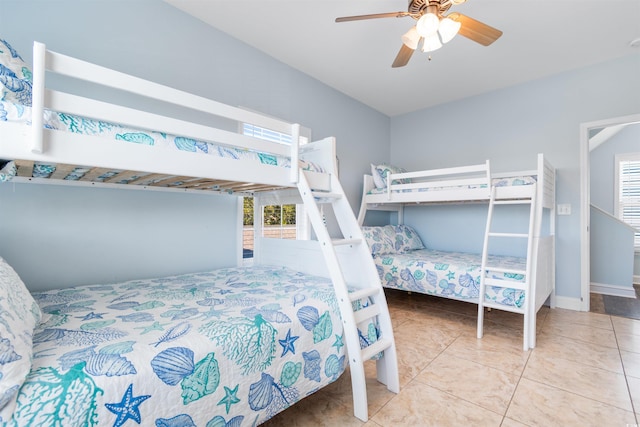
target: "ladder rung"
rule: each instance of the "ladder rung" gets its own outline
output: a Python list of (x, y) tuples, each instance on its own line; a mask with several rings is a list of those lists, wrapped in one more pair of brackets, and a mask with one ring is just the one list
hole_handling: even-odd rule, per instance
[(384, 338), (383, 338), (373, 343), (369, 346), (361, 350), (362, 360), (364, 361), (368, 360), (375, 355), (385, 350), (392, 346), (392, 342)]
[(527, 282), (513, 281), (501, 279), (497, 279), (485, 278), (485, 286), (494, 286), (502, 288), (507, 288), (525, 291), (527, 290), (528, 286)]
[(373, 304), (354, 312), (355, 322), (357, 325), (365, 320), (370, 319), (380, 314), (380, 306), (377, 304)]
[(519, 308), (516, 306), (508, 306), (501, 304), (490, 302), (484, 302), (481, 304), (485, 307), (487, 307), (501, 310), (522, 314), (524, 314), (525, 310), (525, 307)]
[(483, 271), (488, 271), (504, 273), (519, 274), (526, 275), (526, 270), (518, 269), (513, 269), (498, 267), (485, 266)]
[(311, 193), (314, 198), (319, 199), (326, 199), (337, 200), (342, 198), (342, 195), (339, 193), (326, 192), (320, 191), (316, 191), (312, 190)]
[(381, 291), (381, 288), (373, 287), (369, 288), (367, 288), (359, 289), (353, 292), (349, 293), (349, 297), (351, 301), (352, 302), (372, 296), (373, 296), (377, 294)]
[(351, 239), (332, 239), (332, 243), (334, 246), (347, 245), (358, 244), (362, 242), (362, 240), (357, 238), (353, 238)]
[(508, 233), (491, 232), (487, 234), (489, 235), (487, 236), (494, 237), (514, 237), (523, 238), (527, 238), (530, 236), (526, 233)]
[(494, 204), (506, 205), (521, 204), (531, 204), (532, 202), (531, 198), (526, 198), (524, 199), (503, 200), (496, 200), (495, 199)]

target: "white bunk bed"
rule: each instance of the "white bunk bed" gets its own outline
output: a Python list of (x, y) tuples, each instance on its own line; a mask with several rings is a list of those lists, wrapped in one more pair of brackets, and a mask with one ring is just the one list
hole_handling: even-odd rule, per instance
[[(129, 419), (145, 424), (168, 425), (257, 425), (336, 379), (350, 364), (354, 398), (354, 414), (365, 421), (368, 417), (363, 360), (377, 358), (378, 379), (394, 392), (399, 392), (396, 354), (388, 309), (373, 263), (358, 254), (369, 254), (354, 215), (336, 205), (337, 217), (344, 222), (345, 243), (361, 250), (345, 254), (360, 265), (360, 282), (345, 271), (334, 253), (325, 253), (329, 235), (319, 219), (316, 203), (325, 199), (339, 199), (345, 195), (336, 177), (334, 138), (299, 145), (299, 126), (236, 108), (47, 50), (43, 44), (35, 42), (33, 72), (7, 43), (1, 40), (0, 91), (0, 182), (31, 182), (173, 191), (199, 191), (245, 194), (297, 187), (311, 218), (318, 241), (260, 239), (258, 247), (269, 256), (257, 254), (255, 268), (235, 268), (117, 284), (104, 284), (31, 294), (10, 266), (0, 256), (0, 329), (3, 361), (0, 367), (0, 420), (7, 425), (94, 424), (121, 425)], [(208, 117), (206, 125), (46, 88), (44, 70), (172, 105)], [(291, 135), (291, 145), (278, 144), (237, 133), (239, 123), (248, 123)], [(329, 337), (343, 339), (347, 349), (329, 342)], [(170, 303), (180, 303), (174, 311), (167, 310)]]
[[(537, 311), (550, 298), (551, 307), (555, 307), (555, 168), (539, 153), (536, 169), (511, 173), (491, 174), (489, 161), (478, 165), (411, 172), (391, 172), (386, 175), (385, 188), (376, 187), (372, 175), (365, 175), (362, 202), (358, 218), (362, 226), (367, 210), (397, 211), (399, 224), (403, 224), (404, 207), (413, 204), (448, 203), (487, 203), (491, 209), (485, 235), (485, 244), (482, 254), (447, 252), (424, 248), (418, 236), (414, 245), (399, 244), (397, 251), (389, 244), (382, 243), (385, 234), (400, 242), (415, 230), (363, 227), (384, 287), (411, 291), (457, 299), (480, 304), (478, 320), (478, 337), (482, 337), (483, 306), (522, 313), (524, 317), (523, 350), (535, 347), (535, 320)], [(490, 221), (494, 204), (531, 204), (528, 231), (519, 237), (528, 237), (527, 257), (497, 257), (489, 254), (488, 239), (498, 233), (492, 231)], [(495, 281), (505, 277), (511, 278), (518, 276), (524, 285), (511, 281), (513, 287), (497, 287)], [(543, 219), (548, 214), (548, 230), (542, 230)], [(502, 268), (498, 273), (489, 266)], [(518, 237), (513, 234), (501, 237)], [(523, 272), (515, 276), (514, 271)]]

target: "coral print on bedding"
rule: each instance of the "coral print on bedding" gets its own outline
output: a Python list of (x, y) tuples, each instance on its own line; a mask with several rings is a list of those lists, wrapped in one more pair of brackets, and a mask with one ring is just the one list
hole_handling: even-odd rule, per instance
[[(345, 369), (345, 350), (339, 311), (331, 282), (327, 279), (307, 275), (279, 267), (254, 267), (225, 269), (151, 280), (138, 280), (117, 284), (85, 286), (33, 294), (45, 315), (33, 335), (33, 366), (17, 397), (17, 406), (12, 418), (2, 418), (10, 426), (62, 425), (75, 426), (101, 425), (214, 426), (252, 426), (263, 422), (318, 389), (336, 380)], [(371, 324), (361, 334), (361, 340), (375, 340), (377, 329)]]

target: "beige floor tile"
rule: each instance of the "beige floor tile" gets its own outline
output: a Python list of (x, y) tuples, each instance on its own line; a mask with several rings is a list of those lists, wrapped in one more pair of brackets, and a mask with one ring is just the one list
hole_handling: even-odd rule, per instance
[(640, 353), (631, 352), (620, 350), (620, 354), (621, 356), (625, 374), (630, 377), (640, 378)]
[[(377, 381), (376, 374), (376, 365), (375, 361), (366, 361), (365, 366), (366, 386), (368, 405), (368, 411), (370, 417), (377, 412), (393, 398), (396, 394), (388, 390), (385, 385)], [(349, 412), (353, 412), (353, 399), (351, 377), (348, 368), (347, 371), (336, 381), (326, 388), (329, 395), (339, 403), (345, 406)]]
[(582, 341), (575, 340), (562, 336), (542, 333), (538, 335), (537, 347), (533, 350), (539, 357), (565, 360), (569, 362), (574, 362), (604, 369), (614, 372), (624, 374), (622, 363), (618, 349)]
[(631, 377), (628, 377), (627, 380), (632, 401), (635, 412), (640, 414), (640, 379)]
[(435, 426), (441, 427), (454, 426), (501, 426), (502, 416), (466, 401), (414, 380), (376, 414), (372, 417), (373, 421), (383, 426), (418, 426), (422, 427)]
[(421, 374), (417, 376), (415, 381), (419, 381), (445, 392), (500, 414), (504, 416), (520, 376), (514, 375), (467, 360), (460, 358), (443, 354), (434, 360)]
[(518, 421), (505, 417), (502, 422), (501, 427), (528, 427), (527, 424), (522, 423)]
[(558, 324), (564, 325), (569, 323), (574, 324), (587, 326), (596, 328), (612, 330), (613, 328), (611, 320), (611, 316), (604, 314), (585, 312), (556, 308), (549, 311), (545, 320), (545, 324), (553, 325)]
[(596, 326), (569, 322), (562, 323), (562, 319), (556, 318), (550, 322), (549, 319), (550, 313), (542, 329), (542, 333), (550, 334), (569, 338), (582, 341), (614, 348), (618, 347), (615, 334), (612, 328), (601, 328)]
[(266, 422), (261, 426), (268, 427), (291, 427), (332, 426), (359, 427), (366, 424), (354, 416), (352, 410), (339, 403), (328, 393), (323, 389), (303, 399), (291, 407), (280, 413)]
[(618, 345), (618, 347), (622, 350), (638, 353), (640, 353), (640, 335), (631, 334), (625, 333), (620, 333), (616, 332), (616, 336)]
[(545, 357), (533, 350), (522, 377), (545, 384), (629, 411), (632, 411), (631, 402), (624, 375), (598, 368), (573, 362), (560, 357), (556, 358)]
[(619, 408), (586, 398), (582, 396), (523, 378), (518, 385), (512, 402), (507, 412), (507, 418), (518, 421), (530, 426), (583, 426), (587, 425), (594, 426), (625, 426), (634, 425), (636, 421), (633, 412), (623, 410)]
[(640, 335), (640, 320), (619, 317), (617, 316), (612, 316), (611, 318), (614, 329), (616, 333), (623, 333), (631, 335)]
[(443, 353), (443, 355), (448, 355), (465, 359), (471, 361), (476, 362), (489, 367), (501, 370), (510, 374), (519, 375), (522, 373), (530, 353), (522, 350), (521, 343), (519, 337), (515, 346), (512, 339), (507, 339), (498, 336), (486, 335), (481, 339), (477, 339), (475, 335), (465, 334), (457, 338)]

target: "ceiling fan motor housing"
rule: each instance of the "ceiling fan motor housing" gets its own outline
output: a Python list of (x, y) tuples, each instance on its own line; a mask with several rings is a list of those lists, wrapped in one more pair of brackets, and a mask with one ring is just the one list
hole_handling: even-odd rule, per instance
[(452, 4), (450, 0), (409, 0), (408, 12), (414, 17), (419, 18), (422, 14), (426, 13), (426, 9), (430, 6), (437, 8), (437, 15), (441, 15), (446, 12), (450, 8)]

